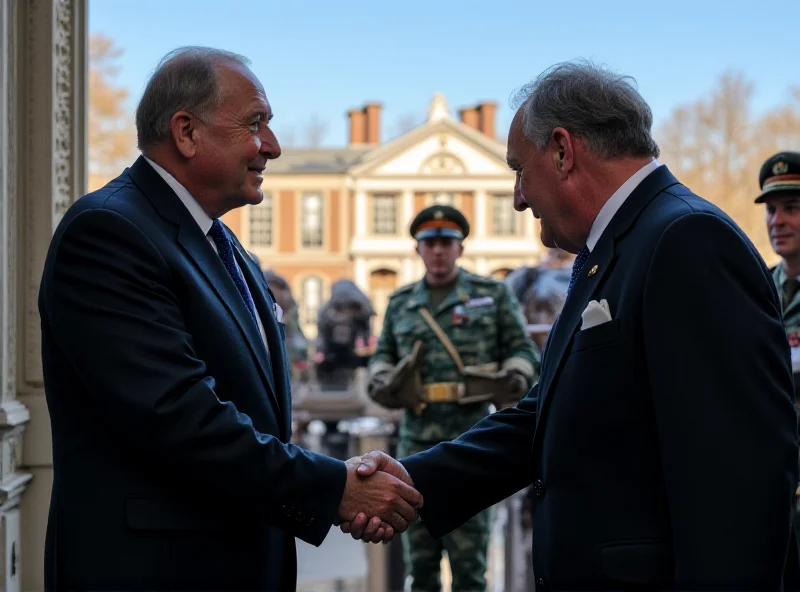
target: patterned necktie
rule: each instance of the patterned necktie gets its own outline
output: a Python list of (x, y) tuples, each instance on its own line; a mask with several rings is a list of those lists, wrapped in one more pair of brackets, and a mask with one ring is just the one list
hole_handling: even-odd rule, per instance
[(569, 294), (581, 270), (589, 257), (590, 253), (589, 249), (585, 246), (584, 246), (577, 255), (575, 260), (574, 260), (571, 277), (569, 282), (567, 294)]
[(209, 235), (217, 246), (218, 254), (231, 278), (250, 312), (257, 329), (258, 325), (255, 306), (253, 300), (246, 283), (237, 265), (234, 257), (232, 244), (227, 232), (219, 220), (214, 219)]

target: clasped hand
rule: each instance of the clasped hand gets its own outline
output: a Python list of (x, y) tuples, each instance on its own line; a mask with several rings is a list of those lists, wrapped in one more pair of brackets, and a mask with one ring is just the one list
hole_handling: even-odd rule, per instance
[(354, 539), (375, 543), (391, 541), (397, 532), (404, 532), (418, 517), (418, 510), (423, 506), (423, 498), (414, 487), (410, 476), (403, 466), (393, 458), (379, 451), (373, 451), (361, 457), (354, 457), (346, 461), (347, 471), (347, 480), (338, 515), (339, 523), (342, 532), (351, 534)]

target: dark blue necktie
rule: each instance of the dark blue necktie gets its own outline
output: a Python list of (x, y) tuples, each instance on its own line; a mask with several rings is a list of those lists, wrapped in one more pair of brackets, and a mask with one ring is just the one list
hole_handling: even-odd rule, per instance
[(567, 294), (569, 294), (581, 270), (588, 259), (590, 254), (589, 250), (585, 245), (579, 252), (574, 260), (570, 282), (569, 282)]
[(219, 220), (215, 219), (212, 224), (209, 234), (217, 248), (219, 256), (251, 314), (258, 330), (258, 324), (255, 306), (253, 300), (246, 283), (236, 263), (233, 251), (233, 246), (226, 230)]

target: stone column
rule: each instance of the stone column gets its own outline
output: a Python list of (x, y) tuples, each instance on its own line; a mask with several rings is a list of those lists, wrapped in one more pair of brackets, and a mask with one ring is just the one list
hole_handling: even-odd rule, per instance
[(485, 190), (479, 190), (475, 192), (475, 206), (476, 234), (476, 238), (485, 238), (487, 235), (487, 214), (489, 211), (487, 206), (488, 202), (487, 195)]
[(40, 351), (40, 325), (37, 302), (42, 267), (52, 233), (67, 207), (85, 191), (87, 173), (86, 134), (87, 88), (87, 0), (0, 0), (0, 119), (7, 133), (0, 135), (0, 319), (0, 375), (0, 553), (0, 590), (42, 590), (44, 538), (52, 479), (51, 435), (43, 387)]
[(355, 231), (354, 236), (358, 238), (365, 237), (368, 233), (367, 210), (367, 196), (365, 191), (358, 189), (356, 190), (355, 205), (356, 210), (355, 215)]

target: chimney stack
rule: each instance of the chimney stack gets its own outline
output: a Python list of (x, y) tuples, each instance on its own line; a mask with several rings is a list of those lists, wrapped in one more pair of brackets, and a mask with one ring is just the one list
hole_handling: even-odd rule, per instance
[(360, 145), (365, 143), (366, 139), (366, 115), (363, 109), (352, 109), (348, 111), (348, 115), (350, 126), (350, 145)]
[(370, 145), (376, 145), (380, 143), (380, 119), (382, 104), (377, 102), (370, 102), (365, 104), (364, 110), (366, 118), (366, 143)]
[(350, 145), (376, 145), (380, 143), (380, 117), (382, 105), (377, 102), (369, 102), (359, 109), (352, 109), (347, 112), (350, 125)]
[(461, 122), (470, 127), (477, 130), (479, 129), (479, 115), (477, 109), (474, 107), (467, 107), (459, 110), (460, 118)]
[(479, 122), (478, 128), (482, 133), (491, 138), (496, 138), (495, 125), (497, 103), (490, 101), (483, 101), (477, 105), (476, 109), (478, 114)]

